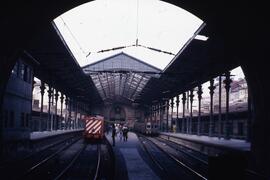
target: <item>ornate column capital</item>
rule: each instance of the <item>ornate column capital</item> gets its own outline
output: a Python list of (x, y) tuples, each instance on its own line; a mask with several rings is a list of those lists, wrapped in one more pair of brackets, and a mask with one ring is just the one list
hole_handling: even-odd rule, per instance
[(57, 89), (55, 93), (55, 97), (56, 103), (58, 100), (59, 94)]
[(60, 100), (61, 103), (63, 103), (64, 97), (63, 93), (61, 93)]
[(180, 102), (179, 97), (179, 95), (177, 95), (176, 98), (176, 106), (178, 107)]
[(47, 89), (48, 95), (48, 97), (51, 98), (53, 91), (51, 86), (50, 85), (48, 91)]
[(193, 91), (193, 89), (190, 90), (190, 96), (189, 94), (190, 100), (191, 104), (193, 101), (194, 96)]
[(44, 95), (45, 91), (45, 83), (41, 81), (40, 90), (41, 94)]
[(232, 81), (230, 78), (230, 71), (227, 71), (225, 74), (225, 80), (222, 82), (225, 84), (225, 88), (228, 93), (231, 86), (230, 85)]
[(183, 93), (182, 99), (182, 103), (185, 104), (187, 98), (186, 97), (186, 93)]
[(208, 82), (210, 82), (210, 86), (208, 88), (210, 91), (209, 92), (211, 96), (213, 96), (215, 88), (216, 88), (214, 85), (214, 79), (212, 79)]
[(199, 84), (197, 93), (198, 95), (198, 99), (201, 100), (203, 92), (202, 89), (202, 85), (200, 85)]

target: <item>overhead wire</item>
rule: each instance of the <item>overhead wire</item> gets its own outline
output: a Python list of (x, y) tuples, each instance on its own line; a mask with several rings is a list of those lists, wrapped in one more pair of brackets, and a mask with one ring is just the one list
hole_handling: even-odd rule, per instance
[(177, 54), (175, 54), (171, 52), (166, 51), (151, 47), (146, 46), (139, 44), (139, 40), (138, 36), (139, 32), (139, 0), (137, 0), (136, 17), (136, 39), (135, 44), (125, 46), (121, 46), (107, 49), (103, 49), (96, 52), (90, 52), (85, 56), (87, 57), (93, 53), (102, 53), (110, 51), (118, 50), (131, 47), (140, 47), (144, 48), (161, 53), (162, 53), (175, 56)]
[(85, 52), (77, 39), (70, 29), (66, 22), (64, 20), (62, 16), (60, 16), (60, 18), (62, 21), (64, 25), (72, 37), (79, 48), (83, 53), (84, 54), (86, 54), (86, 52)]

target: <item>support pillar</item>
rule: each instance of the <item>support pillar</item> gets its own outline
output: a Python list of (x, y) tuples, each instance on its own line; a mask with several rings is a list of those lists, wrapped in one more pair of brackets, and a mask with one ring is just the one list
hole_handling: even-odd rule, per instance
[(251, 126), (253, 117), (252, 114), (252, 104), (250, 94), (249, 88), (248, 90), (248, 116), (246, 128), (246, 141), (249, 142), (250, 142), (251, 138)]
[(57, 90), (56, 89), (55, 96), (55, 122), (54, 129), (57, 130), (58, 128), (59, 120), (57, 114), (57, 110), (58, 100), (59, 94)]
[(191, 134), (192, 134), (192, 129), (193, 115), (193, 106), (192, 108), (193, 104), (193, 99), (194, 97), (193, 90), (194, 89), (190, 90), (190, 96), (189, 94), (190, 100), (190, 113), (189, 124), (188, 133)]
[(42, 131), (42, 124), (43, 120), (42, 116), (43, 112), (43, 106), (44, 96), (45, 90), (45, 86), (44, 82), (41, 81), (40, 91), (41, 95), (41, 102), (40, 113), (39, 128), (38, 127), (39, 131)]
[(164, 124), (165, 118), (164, 117), (166, 109), (166, 101), (163, 101), (162, 104), (162, 115), (161, 113), (162, 119), (162, 131), (165, 131), (165, 122)]
[[(189, 91), (187, 91), (186, 94), (186, 106), (187, 114), (189, 114)], [(188, 115), (185, 119), (187, 120), (185, 120), (186, 122), (186, 134), (190, 133), (188, 132), (189, 122), (189, 117)]]
[(68, 104), (69, 106), (69, 101), (67, 95), (65, 98), (65, 109), (66, 109), (65, 114), (65, 118), (64, 122), (65, 120), (64, 128), (67, 129), (68, 129), (68, 118), (69, 112), (68, 114), (69, 109)]
[(182, 101), (183, 107), (182, 121), (182, 125), (181, 130), (182, 128), (182, 133), (184, 133), (185, 121), (185, 109), (186, 97), (186, 93), (183, 93)]
[(176, 123), (175, 121), (176, 125), (176, 132), (180, 131), (179, 130), (179, 113), (178, 115), (179, 111), (179, 101), (180, 103), (179, 99), (179, 95), (177, 95), (176, 98)]
[(152, 112), (153, 105), (150, 105), (149, 110), (150, 119), (151, 127), (153, 124), (153, 110)]
[(210, 91), (209, 90), (210, 96), (210, 110), (209, 125), (209, 135), (210, 137), (213, 136), (214, 125), (213, 112), (213, 96), (215, 88), (214, 83), (214, 79), (211, 79), (210, 82), (210, 86), (208, 87)]
[(222, 114), (221, 110), (222, 104), (222, 100), (221, 102), (222, 98), (221, 100), (222, 94), (222, 76), (219, 76), (219, 109), (218, 124), (218, 137), (221, 138), (222, 128)]
[(60, 109), (60, 124), (61, 126), (60, 126), (62, 130), (62, 125), (63, 115), (63, 107), (64, 97), (63, 93), (61, 93), (60, 102), (60, 106), (61, 104)]
[(49, 88), (47, 92), (48, 92), (48, 115), (47, 126), (47, 130), (50, 131), (51, 130), (50, 126), (51, 118), (51, 100), (52, 94), (53, 90), (52, 92), (52, 88), (49, 84)]
[(231, 137), (231, 123), (229, 119), (229, 97), (230, 85), (232, 81), (230, 78), (230, 71), (229, 71), (225, 73), (225, 79), (224, 81), (226, 93), (226, 106), (225, 121), (225, 128), (226, 130), (225, 139), (230, 139)]
[(158, 111), (157, 103), (154, 107), (154, 113), (155, 125), (157, 125), (157, 109)]
[(72, 107), (73, 103), (73, 99), (69, 98), (69, 109), (68, 122), (69, 126), (68, 124), (69, 129), (72, 129), (73, 125), (71, 113), (73, 109), (73, 105)]
[(169, 100), (167, 100), (166, 103), (166, 132), (169, 132), (169, 127), (168, 123), (169, 115)]
[(197, 131), (197, 135), (200, 136), (201, 132), (201, 102), (203, 90), (202, 92), (202, 86), (200, 85), (199, 84), (197, 93), (198, 95), (198, 116)]
[[(54, 114), (52, 110), (51, 112), (51, 132), (53, 130), (54, 120)], [(54, 103), (54, 90), (52, 87), (51, 101), (51, 107), (53, 107)]]
[(159, 105), (159, 120), (160, 118), (159, 122), (159, 126), (161, 127), (159, 127), (161, 132), (162, 130), (162, 110), (163, 106), (162, 108), (162, 102), (160, 102)]
[(74, 122), (73, 125), (74, 123), (73, 128), (76, 129), (77, 129), (77, 125), (78, 117), (77, 119), (78, 111), (78, 104), (77, 100), (74, 100), (74, 104), (73, 102), (74, 106), (74, 111), (75, 113), (74, 118)]
[(174, 102), (174, 98), (172, 98), (171, 101), (171, 126), (170, 131), (173, 132), (174, 132), (173, 127), (174, 124), (175, 126), (175, 121), (173, 119), (173, 114)]

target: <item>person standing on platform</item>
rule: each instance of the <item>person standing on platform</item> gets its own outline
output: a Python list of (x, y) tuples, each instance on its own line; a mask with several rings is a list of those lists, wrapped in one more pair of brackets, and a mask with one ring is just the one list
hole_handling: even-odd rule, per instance
[(125, 126), (124, 126), (122, 131), (123, 131), (124, 142), (125, 141), (127, 141), (128, 137), (128, 128)]
[(123, 130), (121, 125), (120, 124), (119, 131), (119, 138), (121, 142), (123, 138)]
[(112, 124), (112, 136), (113, 146), (115, 146), (115, 139), (116, 133), (116, 129), (114, 124)]

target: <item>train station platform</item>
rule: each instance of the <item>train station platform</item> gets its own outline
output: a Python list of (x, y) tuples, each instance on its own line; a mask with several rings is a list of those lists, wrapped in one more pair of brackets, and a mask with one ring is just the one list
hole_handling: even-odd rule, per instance
[(46, 138), (54, 136), (61, 135), (69, 133), (82, 131), (84, 129), (72, 129), (68, 130), (61, 130), (45, 131), (41, 131), (31, 132), (30, 135), (30, 140), (37, 140)]
[(244, 140), (236, 139), (231, 139), (227, 140), (223, 138), (204, 136), (193, 135), (178, 133), (171, 133), (161, 132), (160, 135), (161, 137), (169, 139), (178, 143), (188, 145), (186, 146), (191, 146), (196, 148), (196, 144), (201, 145), (200, 149), (200, 151), (202, 147), (211, 147), (213, 148), (231, 151), (247, 152), (250, 151), (251, 144), (248, 142)]
[[(122, 180), (126, 179), (133, 180), (156, 180), (160, 179), (155, 173), (142, 158), (139, 152), (139, 140), (136, 134), (132, 132), (128, 132), (128, 140), (126, 141), (121, 141), (119, 137), (115, 137), (115, 145), (113, 148), (115, 155), (115, 160), (116, 168), (115, 166), (116, 175), (115, 179)], [(110, 143), (112, 144), (112, 138), (110, 133), (106, 135), (106, 136)]]

